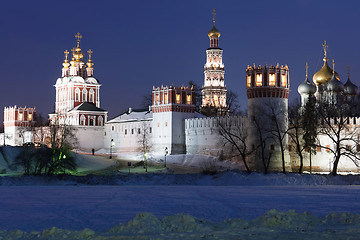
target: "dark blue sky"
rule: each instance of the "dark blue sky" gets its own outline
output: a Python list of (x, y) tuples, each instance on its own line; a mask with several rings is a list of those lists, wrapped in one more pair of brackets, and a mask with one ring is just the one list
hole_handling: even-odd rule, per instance
[(221, 31), (220, 46), (224, 51), (225, 75), (225, 83), (228, 88), (239, 94), (242, 107), (246, 109), (247, 101), (245, 87), (245, 69), (248, 64), (286, 64), (290, 67), (291, 99), (298, 97), (297, 87), (305, 78), (305, 61), (309, 62), (309, 70), (311, 77), (322, 65), (322, 42), (326, 39), (329, 46), (329, 58), (335, 58), (337, 71), (340, 75), (342, 83), (346, 81), (346, 66), (350, 64), (351, 78), (355, 84), (360, 85), (360, 60), (359, 1), (232, 1), (78, 1), (22, 1), (7, 1), (1, 4), (0, 26), (1, 31), (0, 44), (1, 48), (0, 71), (2, 86), (0, 97), (0, 106), (35, 106), (44, 116), (53, 111), (55, 99), (55, 80), (60, 77), (65, 48), (69, 50), (75, 46), (75, 33), (80, 32), (83, 36), (81, 46), (84, 52), (90, 48), (94, 51), (93, 57), (95, 77), (101, 81), (101, 107), (109, 111), (110, 118), (128, 107), (136, 108), (140, 105), (143, 95), (149, 94), (154, 86), (175, 84), (181, 86), (191, 80), (203, 85), (203, 66), (205, 62), (205, 50), (209, 47), (208, 31), (212, 26), (212, 8), (216, 9), (216, 27)]

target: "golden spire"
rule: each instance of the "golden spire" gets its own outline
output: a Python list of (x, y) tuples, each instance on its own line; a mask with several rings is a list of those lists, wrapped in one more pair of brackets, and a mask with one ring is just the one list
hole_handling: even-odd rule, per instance
[(64, 69), (67, 69), (68, 68), (70, 64), (68, 62), (68, 54), (69, 54), (68, 50), (66, 50), (64, 51), (65, 57), (65, 59), (63, 64), (62, 64)]
[(69, 61), (68, 60), (68, 54), (69, 54), (68, 50), (66, 50), (64, 51), (65, 57), (65, 62)]
[(82, 40), (82, 35), (78, 32), (75, 36), (75, 37), (77, 40), (77, 47), (75, 49), (75, 54), (73, 51), (73, 55), (76, 61), (78, 62), (82, 62), (83, 57), (83, 53), (81, 52), (80, 43), (81, 38)]
[(75, 36), (75, 37), (77, 40), (77, 48), (81, 48), (79, 47), (80, 39), (82, 39), (82, 35), (78, 32)]
[(94, 64), (93, 64), (91, 59), (91, 55), (93, 52), (90, 48), (87, 52), (89, 53), (89, 59), (87, 63), (88, 68), (92, 68)]
[(216, 30), (215, 23), (215, 18), (216, 12), (214, 8), (212, 13), (213, 17), (213, 25), (212, 29), (208, 32), (208, 37), (211, 38), (219, 38), (220, 36), (220, 32), (217, 28)]
[(76, 64), (75, 59), (75, 48), (73, 48), (71, 49), (72, 53), (72, 60), (70, 61), (71, 65), (71, 67), (75, 67), (75, 62)]
[(215, 26), (215, 18), (216, 12), (214, 8), (212, 13), (213, 17), (213, 26)]
[(309, 65), (308, 67), (308, 62), (306, 62), (306, 79), (308, 79), (308, 71)]
[(327, 55), (327, 51), (328, 45), (326, 44), (326, 40), (324, 40), (324, 44), (322, 44), (324, 51), (324, 59), (323, 59), (325, 62), (328, 61)]

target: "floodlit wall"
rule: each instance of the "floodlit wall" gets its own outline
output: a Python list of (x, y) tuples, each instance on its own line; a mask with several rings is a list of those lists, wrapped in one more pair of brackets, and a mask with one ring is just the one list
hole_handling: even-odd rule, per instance
[(228, 144), (226, 142), (219, 132), (220, 130), (219, 124), (226, 126), (230, 126), (234, 129), (231, 131), (236, 131), (238, 127), (243, 127), (247, 121), (247, 117), (241, 116), (234, 116), (232, 117), (222, 117), (198, 118), (186, 119), (185, 122), (186, 146), (187, 152), (189, 154), (202, 154), (209, 155), (218, 156), (223, 153), (227, 154), (226, 153)]

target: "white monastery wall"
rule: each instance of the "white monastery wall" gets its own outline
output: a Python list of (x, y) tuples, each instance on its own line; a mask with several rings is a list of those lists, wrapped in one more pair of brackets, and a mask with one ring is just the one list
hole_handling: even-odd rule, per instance
[(75, 131), (78, 143), (78, 148), (82, 150), (89, 151), (93, 149), (97, 150), (98, 149), (104, 148), (105, 138), (105, 127), (103, 126), (90, 126), (92, 127), (86, 126), (72, 126), (76, 129)]
[(186, 147), (187, 153), (190, 154), (202, 154), (209, 155), (218, 156), (224, 151), (226, 147), (224, 144), (225, 143), (223, 138), (219, 132), (219, 123), (228, 126), (230, 125), (233, 129), (233, 131), (236, 131), (236, 128), (242, 126), (247, 125), (247, 116), (233, 116), (231, 117), (224, 117), (194, 118), (185, 120)]
[(110, 150), (111, 140), (113, 140), (113, 152), (121, 153), (122, 152), (139, 152), (140, 145), (139, 142), (144, 136), (142, 133), (145, 131), (148, 133), (144, 137), (148, 137), (151, 143), (152, 138), (152, 134), (153, 128), (152, 123), (152, 119), (147, 120), (129, 121), (122, 122), (106, 123), (105, 129), (106, 131), (106, 135), (104, 139), (104, 148)]

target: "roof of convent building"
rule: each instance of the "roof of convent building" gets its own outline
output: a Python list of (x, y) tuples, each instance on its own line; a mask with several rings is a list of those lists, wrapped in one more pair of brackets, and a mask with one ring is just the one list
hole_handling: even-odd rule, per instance
[(83, 102), (83, 103), (72, 109), (71, 111), (80, 111), (78, 110), (85, 111), (93, 111), (104, 112), (107, 111), (100, 108), (96, 107), (96, 105), (92, 103), (88, 102)]
[(135, 109), (129, 108), (129, 109), (116, 117), (108, 121), (107, 123), (112, 123), (127, 122), (145, 120), (152, 120), (153, 116), (153, 114), (151, 110), (147, 109)]

